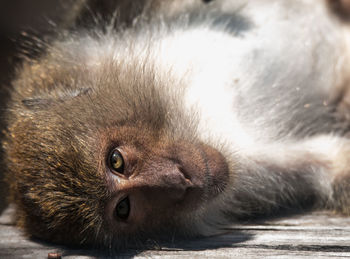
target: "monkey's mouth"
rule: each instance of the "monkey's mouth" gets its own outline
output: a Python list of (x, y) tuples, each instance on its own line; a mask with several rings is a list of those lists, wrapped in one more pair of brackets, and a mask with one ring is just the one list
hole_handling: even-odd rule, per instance
[(215, 149), (207, 145), (199, 144), (192, 152), (192, 157), (198, 157), (194, 159), (191, 164), (184, 160), (180, 170), (189, 184), (184, 200), (185, 200), (187, 204), (191, 204), (191, 207), (200, 205), (199, 201), (205, 202), (211, 200), (223, 192), (226, 188), (229, 176), (228, 171), (228, 165), (223, 155)]

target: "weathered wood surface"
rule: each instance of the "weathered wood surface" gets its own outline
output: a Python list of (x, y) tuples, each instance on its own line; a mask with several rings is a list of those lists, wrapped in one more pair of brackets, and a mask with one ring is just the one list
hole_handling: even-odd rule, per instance
[[(116, 257), (157, 258), (230, 258), (234, 257), (247, 258), (277, 257), (282, 258), (320, 257), (324, 258), (333, 257), (350, 257), (350, 218), (334, 215), (328, 212), (313, 212), (315, 213), (301, 215), (275, 220), (271, 220), (258, 224), (237, 225), (231, 228), (226, 235), (184, 242), (163, 247), (157, 247), (151, 250), (144, 251), (130, 250), (116, 255)], [(27, 239), (20, 231), (11, 224), (10, 215), (12, 210), (6, 210), (0, 218), (0, 258), (47, 258), (48, 253), (57, 252), (62, 253), (62, 258), (93, 258), (110, 257), (98, 251), (67, 249)]]

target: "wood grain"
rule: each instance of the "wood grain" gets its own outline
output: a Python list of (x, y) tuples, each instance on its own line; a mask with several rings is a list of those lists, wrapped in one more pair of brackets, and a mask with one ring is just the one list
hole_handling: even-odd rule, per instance
[[(272, 257), (285, 258), (320, 257), (324, 258), (337, 257), (350, 257), (350, 218), (337, 215), (327, 212), (316, 212), (307, 214), (266, 221), (258, 223), (232, 226), (225, 235), (183, 242), (160, 247), (158, 244), (154, 244), (154, 249), (143, 251), (132, 249), (113, 255), (113, 257), (158, 258), (231, 258), (237, 257), (242, 258), (253, 258)], [(44, 243), (26, 238), (20, 230), (13, 226), (11, 218), (14, 209), (10, 207), (0, 216), (0, 258), (47, 258), (48, 253), (61, 253), (63, 259), (74, 258), (111, 258), (110, 253), (92, 250), (75, 250)]]

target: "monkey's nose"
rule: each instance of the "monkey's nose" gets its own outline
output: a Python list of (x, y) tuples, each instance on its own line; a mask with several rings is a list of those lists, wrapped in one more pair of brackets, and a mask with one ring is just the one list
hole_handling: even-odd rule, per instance
[[(139, 183), (139, 187), (143, 190), (144, 195), (149, 197), (151, 199), (155, 199), (160, 202), (169, 203), (178, 202), (184, 199), (188, 190), (193, 187), (193, 185), (186, 172), (181, 166), (169, 161), (163, 162), (160, 167), (158, 163), (155, 165), (150, 165), (149, 168), (145, 168), (143, 179), (142, 182), (144, 183)], [(146, 173), (151, 172), (153, 173)]]
[(164, 172), (160, 172), (160, 179), (165, 186), (177, 188), (183, 188), (188, 187), (192, 185), (192, 183), (188, 175), (184, 169), (180, 166), (176, 165), (172, 170), (167, 170)]

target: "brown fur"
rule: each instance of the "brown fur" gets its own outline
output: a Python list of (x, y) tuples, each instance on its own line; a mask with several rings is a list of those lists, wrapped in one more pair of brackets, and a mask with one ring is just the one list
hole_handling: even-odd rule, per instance
[(348, 0), (328, 0), (330, 8), (334, 12), (344, 21), (349, 22), (350, 20), (350, 1)]

